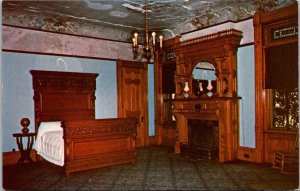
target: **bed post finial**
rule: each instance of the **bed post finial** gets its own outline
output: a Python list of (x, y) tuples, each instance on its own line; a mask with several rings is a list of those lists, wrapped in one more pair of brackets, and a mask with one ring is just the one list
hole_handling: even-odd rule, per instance
[(27, 118), (22, 118), (20, 122), (20, 124), (21, 124), (23, 128), (22, 127), (22, 132), (23, 134), (27, 134), (29, 131), (28, 127), (30, 124), (30, 120)]

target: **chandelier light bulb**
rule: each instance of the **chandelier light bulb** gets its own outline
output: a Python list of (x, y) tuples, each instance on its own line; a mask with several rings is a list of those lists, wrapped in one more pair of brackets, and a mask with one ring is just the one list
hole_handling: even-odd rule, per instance
[(154, 32), (152, 32), (153, 45), (155, 45), (155, 41), (156, 33)]
[(138, 33), (135, 32), (134, 34), (135, 40), (135, 44), (137, 47), (138, 41)]
[(160, 42), (160, 48), (162, 48), (162, 44), (163, 36), (161, 35), (159, 36)]

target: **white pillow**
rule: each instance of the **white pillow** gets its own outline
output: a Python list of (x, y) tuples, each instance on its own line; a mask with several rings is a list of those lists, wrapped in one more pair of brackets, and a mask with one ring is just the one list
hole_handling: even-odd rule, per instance
[(54, 131), (63, 131), (63, 128), (61, 126), (61, 121), (55, 121), (51, 122), (41, 122), (39, 127), (38, 132), (37, 139), (39, 139), (45, 132)]

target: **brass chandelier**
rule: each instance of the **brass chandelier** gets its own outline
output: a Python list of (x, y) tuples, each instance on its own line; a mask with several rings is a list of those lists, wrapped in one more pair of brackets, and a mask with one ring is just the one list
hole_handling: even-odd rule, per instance
[(163, 36), (161, 35), (159, 35), (159, 42), (156, 42), (156, 36), (157, 38), (156, 32), (152, 32), (151, 39), (149, 38), (148, 13), (148, 2), (149, 1), (145, 0), (145, 41), (143, 46), (141, 50), (139, 47), (138, 42), (138, 34), (136, 31), (132, 40), (133, 41), (132, 50), (135, 59), (136, 58), (141, 54), (145, 58), (149, 61), (154, 54), (156, 55), (161, 54), (163, 43), (162, 45)]

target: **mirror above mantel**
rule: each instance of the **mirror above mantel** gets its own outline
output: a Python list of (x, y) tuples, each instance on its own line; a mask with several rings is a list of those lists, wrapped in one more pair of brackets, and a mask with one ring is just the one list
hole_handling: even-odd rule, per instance
[(215, 68), (213, 64), (203, 61), (205, 62), (201, 62), (197, 63), (193, 70), (192, 75), (192, 88), (193, 94), (197, 96), (198, 97), (211, 97), (215, 95), (216, 95), (217, 85), (217, 78), (215, 74)]
[[(176, 61), (176, 72), (174, 76), (175, 88), (175, 99), (179, 100), (182, 99), (208, 98), (237, 99), (237, 81), (236, 76), (237, 72), (236, 61), (236, 51), (242, 37), (242, 32), (234, 29), (230, 29), (186, 41), (181, 42), (176, 45), (175, 52), (177, 56)], [(215, 78), (211, 79), (200, 79), (202, 78), (202, 74), (198, 75), (194, 74), (195, 71), (200, 70), (196, 68), (205, 68), (207, 72), (203, 72), (203, 77), (210, 73), (209, 69), (215, 72)], [(207, 86), (211, 84), (218, 84), (210, 91), (216, 91), (211, 93), (203, 91), (198, 91), (202, 88), (199, 87), (200, 82), (204, 91)], [(197, 79), (197, 76), (201, 76), (200, 78)]]

